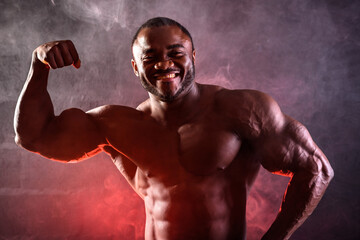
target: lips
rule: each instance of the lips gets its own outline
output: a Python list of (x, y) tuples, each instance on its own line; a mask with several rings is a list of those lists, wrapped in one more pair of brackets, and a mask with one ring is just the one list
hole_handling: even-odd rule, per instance
[(169, 74), (160, 76), (157, 76), (157, 79), (161, 80), (164, 79), (175, 78), (175, 73), (173, 73)]
[(177, 77), (178, 75), (178, 73), (168, 73), (164, 74), (155, 74), (154, 76), (156, 80), (163, 80), (161, 81), (171, 80)]

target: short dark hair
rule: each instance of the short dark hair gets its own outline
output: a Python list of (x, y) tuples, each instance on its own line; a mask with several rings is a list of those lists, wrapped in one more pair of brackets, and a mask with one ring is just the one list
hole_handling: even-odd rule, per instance
[(194, 46), (193, 41), (191, 35), (187, 29), (179, 23), (176, 21), (172, 19), (164, 17), (156, 17), (148, 20), (143, 24), (142, 24), (136, 32), (132, 40), (131, 47), (132, 48), (138, 36), (138, 35), (142, 29), (147, 28), (159, 27), (166, 26), (176, 26), (185, 34), (190, 38), (192, 46), (192, 50), (194, 50)]

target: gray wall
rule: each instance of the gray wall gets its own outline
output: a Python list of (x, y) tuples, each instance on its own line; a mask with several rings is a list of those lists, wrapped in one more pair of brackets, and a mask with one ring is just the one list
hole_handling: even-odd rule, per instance
[[(300, 240), (317, 239), (359, 239), (359, 143), (359, 89), (360, 57), (359, 18), (360, 6), (359, 1), (313, 1), (309, 0), (237, 1), (203, 0), (199, 1), (121, 0), (116, 1), (96, 0), (51, 0), (0, 0), (0, 227), (0, 239), (142, 239), (144, 227), (144, 209), (141, 201), (127, 185), (108, 158), (101, 154), (89, 160), (76, 164), (65, 164), (50, 161), (17, 147), (13, 140), (12, 118), (17, 98), (27, 75), (32, 50), (44, 42), (59, 39), (71, 39), (77, 47), (83, 64), (79, 71), (71, 67), (50, 72), (49, 90), (57, 113), (69, 107), (78, 107), (85, 110), (104, 104), (120, 104), (134, 107), (148, 96), (133, 74), (130, 65), (131, 54), (129, 45), (136, 28), (148, 18), (156, 16), (168, 16), (184, 24), (192, 33), (197, 51), (196, 68), (198, 82), (216, 84), (231, 88), (254, 88), (268, 93), (276, 99), (284, 112), (305, 124), (315, 140), (328, 157), (335, 170), (335, 178), (316, 211), (294, 235), (292, 239)], [(259, 239), (275, 217), (288, 179), (280, 176), (274, 176), (262, 170), (249, 197), (248, 208), (248, 239)]]

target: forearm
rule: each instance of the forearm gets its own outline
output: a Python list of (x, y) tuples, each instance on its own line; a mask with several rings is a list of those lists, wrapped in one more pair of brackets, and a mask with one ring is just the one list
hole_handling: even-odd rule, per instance
[(328, 168), (327, 171), (320, 171), (315, 174), (303, 171), (294, 174), (289, 184), (279, 213), (270, 228), (263, 237), (262, 240), (272, 239), (271, 240), (289, 239), (294, 232), (309, 216), (317, 206), (329, 183), (332, 178), (333, 174), (331, 169), (329, 174)]
[(258, 149), (262, 166), (273, 173), (283, 175), (292, 176), (291, 180), (286, 191), (280, 210), (275, 220), (261, 240), (280, 240), (289, 239), (292, 234), (307, 218), (313, 211), (319, 202), (334, 174), (332, 169), (326, 157), (314, 142), (311, 137), (307, 129), (300, 123), (282, 113), (276, 102), (267, 99), (267, 101), (262, 102), (262, 109), (266, 114), (260, 118), (263, 122), (258, 126), (261, 126), (261, 132), (254, 142)]
[(34, 140), (38, 138), (46, 125), (54, 116), (53, 106), (47, 90), (47, 81), (49, 73), (49, 67), (38, 60), (34, 50), (32, 57), (32, 60), (28, 76), (18, 100), (15, 112), (14, 121), (14, 126), (16, 134), (16, 143), (23, 145), (29, 145)]

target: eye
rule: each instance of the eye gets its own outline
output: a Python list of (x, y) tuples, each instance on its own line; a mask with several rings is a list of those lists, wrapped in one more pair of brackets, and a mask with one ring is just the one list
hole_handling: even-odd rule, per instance
[(172, 51), (171, 53), (170, 51), (170, 55), (169, 53), (170, 57), (176, 58), (179, 58), (184, 56), (184, 53), (181, 51)]
[(142, 57), (142, 60), (146, 61), (149, 60), (153, 59), (155, 57), (151, 56), (146, 56)]
[(150, 55), (146, 55), (142, 57), (142, 61), (147, 62), (153, 61), (155, 58), (154, 56)]

